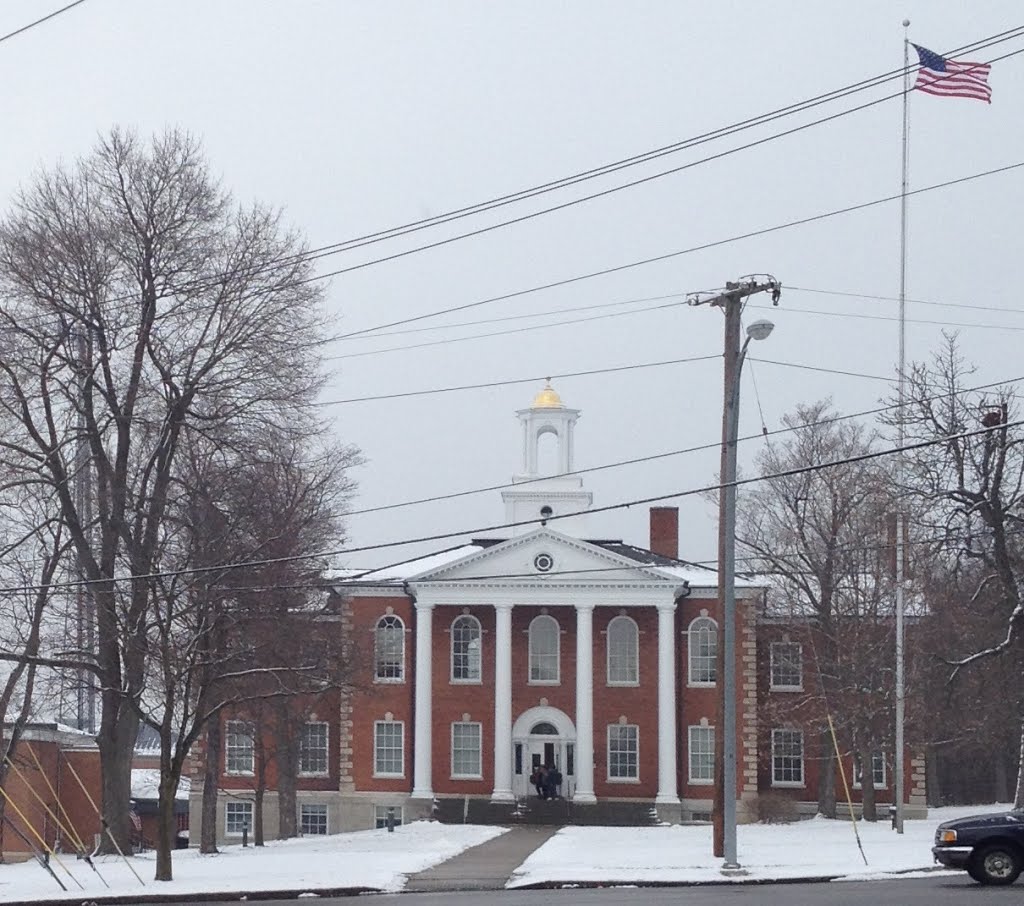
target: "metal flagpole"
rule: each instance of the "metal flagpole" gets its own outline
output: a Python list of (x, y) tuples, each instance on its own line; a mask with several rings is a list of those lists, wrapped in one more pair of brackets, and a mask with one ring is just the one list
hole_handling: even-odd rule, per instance
[[(902, 504), (902, 488), (904, 480), (904, 457), (901, 451), (897, 456), (896, 468), (897, 482), (897, 511), (896, 515), (895, 564), (895, 633), (896, 637), (895, 666), (895, 723), (894, 768), (895, 828), (899, 835), (904, 831), (904, 733), (905, 709), (904, 592), (904, 518)], [(905, 316), (907, 237), (907, 205), (909, 154), (908, 140), (910, 75), (908, 30), (911, 20), (904, 19), (904, 56), (902, 130), (902, 163), (900, 241), (898, 378), (897, 447), (904, 447), (905, 363)]]

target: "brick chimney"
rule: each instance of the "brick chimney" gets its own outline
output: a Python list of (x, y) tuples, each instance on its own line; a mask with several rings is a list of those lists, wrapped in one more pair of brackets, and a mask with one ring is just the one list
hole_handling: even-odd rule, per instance
[(657, 554), (675, 559), (679, 557), (679, 542), (678, 507), (659, 507), (650, 507), (650, 550)]

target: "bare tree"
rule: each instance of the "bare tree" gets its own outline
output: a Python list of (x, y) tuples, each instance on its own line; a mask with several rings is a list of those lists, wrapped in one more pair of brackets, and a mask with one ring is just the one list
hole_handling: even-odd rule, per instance
[[(0, 351), (0, 408), (17, 426), (0, 440), (0, 449), (31, 461), (56, 494), (64, 527), (94, 595), (97, 617), (97, 649), (92, 664), (100, 686), (101, 718), (97, 739), (101, 755), (103, 813), (122, 847), (129, 841), (130, 760), (139, 722), (135, 706), (145, 685), (147, 648), (146, 615), (152, 592), (150, 575), (157, 561), (172, 479), (183, 434), (190, 430), (208, 437), (308, 424), (308, 404), (321, 386), (319, 291), (299, 236), (283, 229), (279, 214), (262, 207), (238, 208), (210, 174), (196, 140), (174, 129), (146, 144), (133, 135), (115, 130), (78, 164), (44, 173), (16, 197), (11, 215), (0, 225), (0, 328), (10, 340)], [(75, 451), (80, 438), (87, 444), (95, 507), (91, 524), (74, 496)]]
[(753, 558), (753, 567), (770, 578), (772, 611), (802, 623), (816, 681), (816, 693), (799, 701), (799, 716), (817, 736), (820, 756), (818, 803), (820, 813), (833, 818), (836, 808), (835, 766), (825, 710), (830, 706), (839, 714), (848, 745), (857, 745), (866, 751), (879, 745), (879, 712), (885, 708), (885, 665), (880, 659), (879, 636), (891, 631), (891, 608), (885, 613), (889, 594), (880, 560), (884, 559), (884, 545), (878, 542), (884, 530), (885, 480), (879, 465), (870, 459), (816, 470), (822, 464), (855, 458), (872, 451), (876, 435), (856, 422), (840, 419), (827, 400), (798, 407), (782, 421), (793, 432), (784, 444), (770, 446), (758, 457), (757, 470), (768, 478), (743, 496), (736, 538)]
[[(916, 503), (923, 532), (932, 537), (935, 551), (951, 574), (976, 576), (968, 600), (975, 604), (992, 594), (1002, 615), (996, 633), (973, 639), (972, 650), (955, 658), (948, 680), (955, 682), (965, 668), (996, 657), (1008, 657), (1020, 662), (1023, 643), (1024, 603), (1021, 592), (1024, 558), (1021, 535), (1024, 530), (1024, 433), (1015, 424), (1018, 416), (1009, 390), (986, 393), (967, 392), (964, 380), (974, 371), (960, 356), (956, 336), (947, 336), (945, 345), (929, 362), (913, 364), (909, 377), (907, 404), (903, 416), (907, 441), (939, 441), (908, 454), (907, 493)], [(1024, 808), (1024, 759), (1021, 759), (1014, 804)], [(1024, 714), (1018, 704), (1019, 741), (1024, 752)], [(1019, 687), (1006, 692), (1020, 701)]]

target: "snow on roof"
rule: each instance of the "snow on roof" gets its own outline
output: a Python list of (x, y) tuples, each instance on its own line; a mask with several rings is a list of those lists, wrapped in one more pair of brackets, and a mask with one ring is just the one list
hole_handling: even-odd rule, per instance
[[(625, 543), (621, 541), (590, 541), (586, 542), (603, 548), (613, 553), (632, 559), (674, 579), (682, 580), (694, 587), (718, 587), (718, 573), (716, 569), (665, 556), (650, 550)], [(735, 581), (735, 588), (762, 588), (764, 583), (753, 579), (737, 575)]]
[(469, 543), (413, 559), (383, 567), (351, 577), (346, 581), (355, 584), (398, 584), (423, 573), (443, 567), (500, 542), (496, 539), (474, 539)]
[[(131, 769), (131, 798), (143, 800), (157, 800), (159, 793), (160, 769)], [(191, 789), (191, 783), (189, 778), (181, 777), (175, 798), (179, 800), (188, 800)]]

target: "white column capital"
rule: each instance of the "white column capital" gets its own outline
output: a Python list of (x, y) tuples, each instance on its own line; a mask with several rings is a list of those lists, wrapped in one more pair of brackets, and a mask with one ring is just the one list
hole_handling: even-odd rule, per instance
[(496, 611), (503, 612), (511, 612), (515, 605), (511, 602), (497, 602), (492, 605)]
[(674, 613), (677, 609), (677, 600), (674, 598), (668, 601), (659, 601), (656, 606), (659, 612), (666, 611)]
[(574, 605), (576, 612), (587, 612), (591, 613), (594, 611), (595, 607), (594, 603), (590, 602), (579, 602)]
[(414, 606), (417, 612), (424, 611), (430, 611), (434, 609), (435, 605), (434, 601), (416, 599), (414, 602)]

